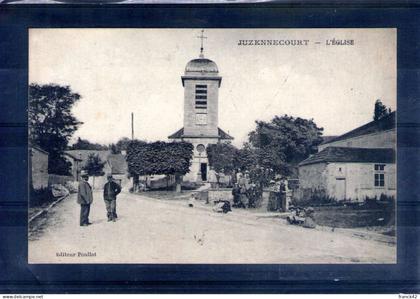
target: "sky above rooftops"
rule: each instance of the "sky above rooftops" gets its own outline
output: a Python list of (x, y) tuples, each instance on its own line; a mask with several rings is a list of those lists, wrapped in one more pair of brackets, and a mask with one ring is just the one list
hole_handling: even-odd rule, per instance
[[(248, 132), (255, 128), (255, 120), (269, 121), (273, 116), (286, 114), (306, 118), (313, 118), (318, 125), (324, 128), (324, 135), (340, 135), (372, 120), (374, 101), (379, 99), (394, 110), (396, 106), (396, 30), (389, 29), (207, 29), (204, 34), (208, 37), (204, 42), (204, 56), (216, 62), (223, 80), (219, 92), (219, 127), (234, 137), (233, 144), (240, 146), (246, 139)], [(131, 137), (131, 111), (135, 117), (135, 137), (151, 141), (163, 140), (183, 126), (183, 89), (181, 80), (186, 64), (192, 59), (199, 57), (201, 29), (30, 29), (29, 81), (35, 83), (53, 83), (68, 85), (83, 97), (73, 110), (76, 117), (84, 123), (74, 135), (98, 143), (112, 143), (125, 136)], [(308, 46), (238, 46), (239, 40), (309, 40)], [(332, 39), (354, 39), (354, 46), (326, 46), (324, 41)]]

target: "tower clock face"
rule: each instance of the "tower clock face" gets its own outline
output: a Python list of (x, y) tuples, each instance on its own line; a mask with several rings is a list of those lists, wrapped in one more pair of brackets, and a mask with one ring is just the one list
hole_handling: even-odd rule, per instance
[(206, 125), (207, 123), (207, 114), (196, 114), (196, 124), (199, 125)]

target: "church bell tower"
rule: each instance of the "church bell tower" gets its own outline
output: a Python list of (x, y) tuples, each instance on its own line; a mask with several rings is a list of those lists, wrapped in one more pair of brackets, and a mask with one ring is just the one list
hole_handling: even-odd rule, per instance
[(198, 136), (218, 137), (218, 93), (222, 79), (219, 75), (218, 68), (215, 62), (204, 57), (203, 50), (203, 41), (204, 37), (202, 32), (201, 37), (201, 49), (199, 58), (191, 60), (186, 66), (184, 75), (181, 77), (184, 90), (184, 135), (189, 136)]
[(216, 63), (211, 60), (204, 57), (203, 48), (203, 41), (206, 37), (203, 34), (203, 29), (199, 37), (201, 40), (201, 46), (199, 58), (194, 59), (188, 62), (185, 68), (185, 72), (181, 77), (184, 90), (184, 127), (168, 137), (175, 141), (184, 141), (192, 143), (194, 147), (194, 151), (192, 163), (190, 170), (184, 178), (184, 180), (193, 181), (206, 181), (208, 176), (209, 167), (206, 153), (206, 149), (209, 144), (214, 144), (220, 142), (225, 142), (234, 139), (218, 127), (218, 97), (222, 79), (219, 73)]

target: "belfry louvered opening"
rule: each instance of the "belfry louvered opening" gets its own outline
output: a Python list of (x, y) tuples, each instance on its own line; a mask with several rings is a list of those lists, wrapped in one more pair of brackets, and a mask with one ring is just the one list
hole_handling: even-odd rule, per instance
[(198, 84), (196, 85), (195, 86), (195, 108), (198, 109), (207, 109), (207, 85), (202, 84)]

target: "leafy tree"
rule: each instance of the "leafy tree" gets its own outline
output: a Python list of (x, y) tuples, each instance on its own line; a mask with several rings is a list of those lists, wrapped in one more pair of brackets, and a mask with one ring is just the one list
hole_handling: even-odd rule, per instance
[(215, 144), (209, 144), (206, 149), (207, 155), (209, 161), (209, 165), (214, 168), (215, 172), (222, 172), (222, 169), (226, 173), (233, 173), (235, 169), (235, 157), (237, 156), (238, 150), (236, 147), (229, 143), (219, 143)]
[(105, 175), (103, 169), (106, 162), (103, 162), (100, 158), (98, 154), (91, 153), (89, 155), (85, 165), (83, 168), (88, 174), (88, 175), (93, 177), (93, 185), (94, 187), (95, 177), (97, 176), (101, 176)]
[(115, 144), (110, 144), (109, 149), (110, 149), (112, 154), (116, 154), (120, 153), (117, 149), (117, 148)]
[(127, 150), (128, 171), (133, 178), (143, 175), (152, 175), (156, 174), (175, 175), (177, 184), (177, 191), (180, 191), (180, 176), (189, 172), (193, 153), (193, 145), (186, 142), (178, 142), (168, 143), (160, 141), (151, 143), (147, 143), (142, 141), (134, 140), (129, 143)]
[(106, 145), (102, 145), (98, 143), (92, 143), (89, 141), (85, 139), (78, 137), (77, 141), (71, 147), (71, 149), (76, 150), (108, 150), (108, 148)]
[(28, 109), (29, 127), (29, 142), (38, 146), (49, 152), (49, 172), (61, 175), (68, 175), (71, 165), (63, 156), (65, 150), (71, 137), (81, 123), (72, 114), (71, 109), (76, 102), (80, 99), (80, 95), (71, 91), (70, 86), (62, 86), (54, 84), (41, 85), (35, 84), (30, 84), (29, 89), (29, 105)]
[(127, 150), (128, 146), (132, 140), (127, 137), (124, 137), (120, 139), (116, 144), (117, 150), (119, 150), (121, 152), (123, 150)]
[(115, 154), (121, 153), (121, 151), (126, 151), (128, 147), (128, 146), (132, 140), (127, 137), (122, 137), (124, 138), (119, 139), (117, 143), (115, 145), (114, 143), (109, 146), (109, 147), (114, 155)]
[(374, 108), (374, 114), (373, 119), (376, 121), (390, 114), (391, 112), (391, 108), (387, 108), (381, 101), (379, 98), (378, 100), (376, 100)]
[(238, 150), (234, 159), (234, 166), (237, 171), (238, 169), (242, 171), (252, 169), (257, 163), (257, 158), (255, 149), (253, 149), (251, 144), (249, 142), (245, 142), (243, 146), (243, 147)]
[(250, 148), (254, 153), (256, 160), (256, 164), (261, 167), (272, 169), (277, 173), (285, 175), (289, 175), (293, 174), (298, 163), (308, 157), (314, 151), (314, 147), (323, 141), (321, 137), (323, 129), (318, 127), (311, 118), (310, 120), (285, 115), (283, 116), (275, 116), (270, 122), (256, 121), (256, 129), (249, 133), (249, 138)]

